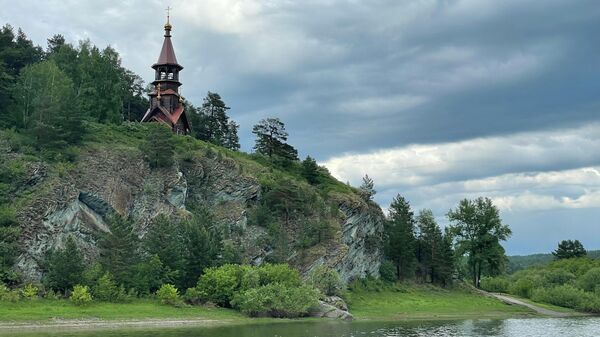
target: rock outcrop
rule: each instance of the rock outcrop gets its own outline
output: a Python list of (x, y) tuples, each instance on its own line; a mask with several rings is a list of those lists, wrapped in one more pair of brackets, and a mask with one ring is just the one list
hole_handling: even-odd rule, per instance
[[(243, 245), (246, 261), (257, 264), (263, 263), (274, 249), (265, 243), (266, 227), (248, 224), (248, 211), (261, 200), (262, 189), (255, 172), (268, 169), (254, 163), (255, 167), (249, 169), (235, 159), (206, 150), (190, 159), (177, 161), (171, 168), (151, 169), (136, 148), (118, 149), (98, 146), (84, 149), (73, 166), (65, 168), (57, 175), (41, 163), (29, 163), (26, 181), (29, 196), (18, 209), (18, 220), (22, 227), (21, 243), (23, 251), (18, 260), (18, 267), (28, 279), (36, 280), (41, 277), (41, 265), (50, 250), (63, 246), (68, 236), (74, 237), (88, 259), (94, 260), (98, 254), (96, 243), (98, 233), (109, 231), (105, 219), (113, 213), (133, 218), (140, 237), (144, 235), (150, 222), (159, 214), (185, 216), (191, 206), (200, 205), (210, 208), (228, 240), (235, 240)], [(380, 243), (383, 231), (383, 215), (378, 205), (365, 203), (355, 194), (332, 193), (326, 197), (327, 204), (339, 208), (332, 217), (335, 221), (335, 233), (330, 239), (302, 252), (293, 244), (300, 234), (295, 232), (300, 224), (293, 224), (288, 228), (291, 242), (289, 255), (286, 260), (306, 275), (318, 266), (325, 265), (337, 269), (344, 281), (369, 275), (377, 276), (382, 252)], [(337, 315), (328, 310), (326, 315)]]

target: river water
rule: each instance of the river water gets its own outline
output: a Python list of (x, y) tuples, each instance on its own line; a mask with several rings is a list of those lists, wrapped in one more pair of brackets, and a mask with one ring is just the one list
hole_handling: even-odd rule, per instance
[[(69, 332), (61, 331), (47, 332), (13, 333), (8, 335), (22, 337), (60, 336), (69, 337), (364, 337), (505, 337), (600, 337), (600, 317), (588, 318), (511, 319), (501, 320), (474, 320), (443, 322), (357, 322), (352, 323), (336, 322), (303, 322), (264, 324), (227, 327), (167, 329), (137, 330), (113, 330), (78, 332)], [(5, 331), (0, 336), (5, 336)]]

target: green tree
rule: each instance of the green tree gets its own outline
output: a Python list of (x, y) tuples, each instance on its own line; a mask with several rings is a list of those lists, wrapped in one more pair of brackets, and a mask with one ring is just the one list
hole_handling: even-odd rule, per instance
[(454, 263), (454, 259), (452, 247), (452, 240), (449, 234), (443, 234), (441, 229), (437, 223), (431, 210), (425, 209), (420, 211), (416, 219), (418, 231), (417, 254), (417, 258), (422, 277), (429, 279), (432, 283), (436, 283), (445, 285), (451, 282)]
[(396, 267), (396, 273), (399, 279), (407, 278), (414, 275), (416, 264), (416, 259), (415, 250), (416, 246), (414, 213), (411, 209), (409, 202), (399, 194), (393, 200), (389, 209), (389, 219), (385, 224), (386, 239), (384, 249), (386, 257), (392, 261)]
[(133, 220), (129, 218), (125, 218), (115, 214), (108, 218), (108, 224), (110, 232), (102, 234), (98, 241), (98, 246), (100, 250), (100, 262), (104, 270), (109, 272), (114, 276), (116, 283), (125, 285), (128, 289), (135, 284), (135, 267), (139, 261), (139, 239), (134, 230)]
[(48, 271), (45, 277), (45, 283), (52, 289), (64, 293), (73, 288), (75, 285), (83, 282), (83, 273), (85, 269), (84, 258), (75, 241), (72, 236), (69, 236), (66, 241), (63, 249), (59, 249), (51, 253), (48, 260)]
[(316, 160), (309, 156), (307, 156), (302, 162), (302, 176), (312, 185), (318, 184), (319, 180), (319, 168), (317, 163)]
[(144, 154), (151, 167), (156, 168), (167, 167), (173, 164), (174, 149), (175, 145), (173, 135), (170, 129), (165, 125), (161, 123), (148, 123), (147, 125), (149, 129), (145, 142), (140, 145), (140, 149)]
[(512, 233), (510, 229), (507, 225), (503, 224), (497, 207), (493, 205), (491, 199), (481, 197), (474, 200), (465, 199), (461, 200), (457, 208), (448, 212), (448, 219), (452, 222), (451, 229), (453, 236), (455, 237), (457, 253), (461, 255), (467, 254), (469, 268), (474, 286), (479, 287), (482, 275), (492, 275), (496, 274), (503, 264), (506, 259), (503, 249), (499, 242), (508, 239)]
[(14, 268), (15, 261), (20, 252), (18, 241), (20, 233), (20, 227), (16, 219), (16, 215), (14, 209), (4, 205), (0, 205), (0, 283), (13, 284), (17, 281), (18, 276)]
[(14, 91), (14, 106), (13, 110), (15, 126), (31, 130), (36, 140), (36, 144), (41, 148), (58, 148), (79, 143), (84, 135), (83, 119), (81, 114), (71, 106), (74, 98), (73, 84), (69, 77), (52, 61), (45, 61), (24, 68), (18, 78)]
[(237, 132), (239, 127), (235, 122), (230, 120), (227, 112), (230, 108), (225, 103), (219, 94), (209, 91), (204, 99), (202, 106), (198, 110), (196, 115), (192, 117), (193, 121), (196, 125), (194, 127), (196, 138), (221, 146), (234, 150), (239, 150), (239, 140)]
[(587, 255), (587, 252), (582, 244), (579, 240), (562, 240), (558, 245), (557, 249), (552, 253), (556, 259), (563, 259), (583, 257)]
[(220, 235), (214, 227), (214, 219), (208, 210), (204, 209), (199, 209), (191, 220), (184, 223), (184, 271), (181, 282), (185, 289), (189, 288), (195, 285), (199, 277), (206, 268), (216, 265), (222, 252), (223, 246)]
[(284, 123), (277, 118), (268, 118), (262, 120), (254, 126), (252, 132), (257, 136), (254, 148), (256, 152), (271, 157), (276, 156), (286, 160), (298, 160), (297, 151), (290, 145), (286, 143), (288, 136)]
[(359, 189), (361, 197), (366, 201), (371, 201), (373, 197), (376, 193), (376, 191), (374, 188), (374, 182), (367, 174), (362, 178), (362, 183)]

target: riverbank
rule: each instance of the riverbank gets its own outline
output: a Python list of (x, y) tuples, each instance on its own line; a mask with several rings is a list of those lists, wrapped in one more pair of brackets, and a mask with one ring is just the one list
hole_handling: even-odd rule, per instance
[[(176, 307), (164, 305), (154, 300), (137, 300), (130, 303), (115, 304), (98, 302), (79, 307), (65, 300), (36, 300), (0, 304), (0, 331), (52, 329), (90, 329), (151, 327), (208, 326), (241, 325), (246, 324), (268, 324), (280, 322), (317, 320), (313, 319), (286, 320), (267, 318), (250, 318), (230, 309), (195, 306)], [(464, 319), (497, 319), (517, 317), (535, 317), (540, 315), (525, 306), (509, 305), (499, 300), (461, 288), (448, 290), (435, 287), (414, 286), (392, 286), (368, 290), (358, 289), (348, 293), (350, 311), (357, 321), (445, 320)]]

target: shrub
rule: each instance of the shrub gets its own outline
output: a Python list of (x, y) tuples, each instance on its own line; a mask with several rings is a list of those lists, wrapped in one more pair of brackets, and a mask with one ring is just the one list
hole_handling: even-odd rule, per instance
[(13, 302), (18, 302), (20, 299), (20, 295), (18, 291), (16, 290), (11, 290), (2, 283), (0, 283), (0, 301)]
[(76, 285), (75, 285), (71, 294), (70, 299), (74, 304), (80, 306), (80, 305), (84, 305), (92, 301), (92, 297), (90, 293), (89, 288), (88, 286)]
[(188, 288), (183, 296), (183, 300), (188, 303), (194, 305), (199, 305), (205, 302), (205, 301), (208, 296), (196, 288), (195, 287), (193, 288)]
[(232, 302), (233, 306), (244, 313), (250, 316), (259, 316), (286, 317), (290, 318), (303, 316), (307, 314), (310, 308), (314, 306), (318, 303), (318, 292), (312, 287), (305, 285), (297, 287), (288, 287), (279, 283), (274, 283), (256, 288), (250, 289), (236, 295)]
[(484, 277), (481, 281), (481, 289), (491, 292), (505, 293), (508, 292), (509, 286), (509, 282), (506, 278), (498, 277)]
[(394, 266), (393, 262), (386, 260), (381, 263), (379, 271), (380, 272), (380, 276), (383, 281), (390, 282), (395, 282), (397, 279), (396, 267)]
[(112, 277), (110, 273), (106, 272), (102, 277), (100, 277), (92, 289), (92, 293), (95, 299), (102, 301), (111, 302), (118, 302), (126, 300), (128, 296), (127, 295), (123, 287), (118, 287)]
[(557, 285), (563, 285), (572, 282), (576, 278), (574, 274), (568, 271), (561, 269), (550, 269), (544, 273), (544, 286), (549, 287)]
[(156, 293), (157, 298), (164, 304), (177, 305), (181, 303), (181, 299), (177, 288), (170, 284), (163, 284), (160, 288)]
[(56, 300), (60, 299), (60, 295), (53, 290), (52, 289), (48, 289), (43, 295), (44, 299), (52, 300)]
[(511, 294), (527, 298), (530, 298), (532, 295), (533, 285), (533, 281), (527, 278), (523, 278), (519, 279), (513, 283), (508, 287), (508, 292)]
[(538, 288), (533, 291), (532, 298), (535, 301), (542, 302), (564, 307), (576, 309), (581, 308), (583, 303), (591, 299), (590, 294), (586, 294), (583, 290), (574, 287), (570, 285), (563, 285), (550, 288)]
[(317, 289), (323, 294), (327, 296), (342, 296), (343, 284), (338, 273), (334, 270), (325, 266), (320, 266), (313, 271), (311, 275), (310, 281), (311, 285)]
[(300, 276), (297, 270), (290, 267), (286, 264), (265, 264), (258, 268), (260, 279), (260, 284), (265, 285), (273, 283), (279, 283), (290, 287), (297, 286), (301, 285), (302, 283)]
[(589, 270), (583, 275), (580, 278), (577, 283), (580, 288), (584, 290), (589, 292), (593, 292), (597, 290), (600, 283), (600, 267), (596, 267)]
[(211, 301), (220, 306), (230, 306), (230, 302), (237, 290), (239, 289), (242, 276), (242, 268), (238, 265), (228, 264), (218, 267), (207, 268), (204, 273), (200, 278), (196, 287), (201, 294), (206, 294), (206, 300)]
[(26, 299), (30, 300), (38, 298), (39, 290), (39, 288), (30, 283), (29, 283), (21, 290), (21, 294), (24, 299)]

